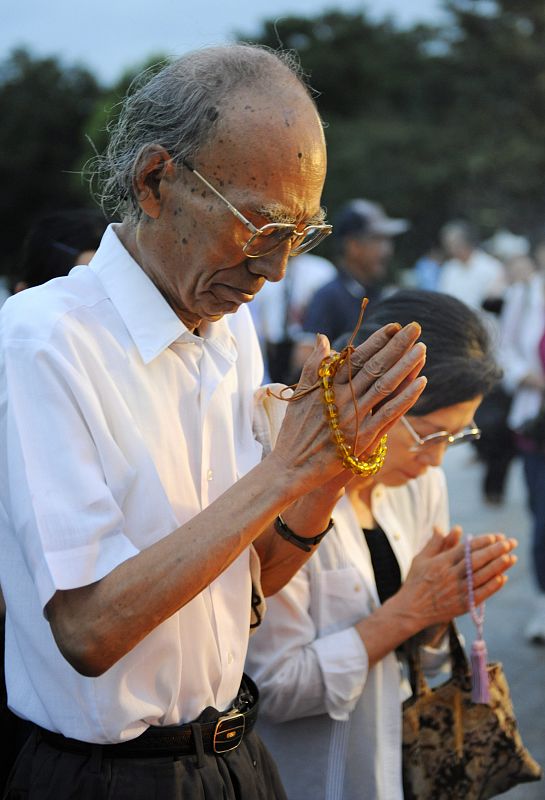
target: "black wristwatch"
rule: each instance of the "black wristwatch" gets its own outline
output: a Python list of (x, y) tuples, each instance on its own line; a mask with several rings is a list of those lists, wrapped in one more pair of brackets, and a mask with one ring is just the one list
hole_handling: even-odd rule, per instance
[(335, 522), (331, 518), (327, 527), (323, 532), (313, 537), (306, 537), (300, 536), (293, 532), (286, 523), (279, 513), (274, 522), (274, 526), (278, 534), (291, 543), (306, 552), (310, 552), (314, 546), (318, 545), (330, 530)]

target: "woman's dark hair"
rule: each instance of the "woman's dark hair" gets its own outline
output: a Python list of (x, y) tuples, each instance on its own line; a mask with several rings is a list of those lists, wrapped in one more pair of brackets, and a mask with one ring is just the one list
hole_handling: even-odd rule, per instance
[(364, 318), (363, 324), (356, 338), (355, 345), (361, 343), (372, 333), (387, 323), (398, 322), (403, 326), (413, 321), (419, 322), (422, 329), (421, 340), (427, 347), (426, 363), (422, 372), (427, 378), (428, 382), (422, 395), (409, 413), (416, 416), (425, 415), (442, 408), (470, 400), (480, 395), (487, 395), (501, 377), (501, 372), (493, 356), (491, 340), (485, 325), (476, 312), (454, 297), (439, 292), (411, 289), (403, 289), (371, 305)]

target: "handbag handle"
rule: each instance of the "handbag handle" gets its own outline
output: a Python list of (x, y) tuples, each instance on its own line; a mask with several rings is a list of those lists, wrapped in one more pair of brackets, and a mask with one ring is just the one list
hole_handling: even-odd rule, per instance
[[(405, 651), (408, 665), (410, 686), (414, 697), (418, 697), (431, 694), (431, 690), (422, 668), (421, 661), (420, 647), (414, 639), (407, 641)], [(452, 678), (456, 683), (461, 683), (469, 668), (467, 657), (454, 621), (450, 621), (448, 625), (449, 646), (452, 668)]]

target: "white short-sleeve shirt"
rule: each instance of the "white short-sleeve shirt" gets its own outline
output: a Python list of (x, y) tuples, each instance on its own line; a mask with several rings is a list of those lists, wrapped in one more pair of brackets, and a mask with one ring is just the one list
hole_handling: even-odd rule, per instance
[(121, 243), (111, 225), (90, 265), (75, 268), (69, 275), (8, 299), (0, 315), (0, 576), (8, 607), (6, 623), (6, 674), (10, 707), (19, 715), (67, 736), (93, 742), (113, 742), (135, 737), (151, 725), (170, 725), (194, 719), (208, 704), (224, 710), (238, 691), (246, 652), (250, 618), (251, 585), (247, 550), (200, 595), (162, 624), (102, 676), (89, 679), (78, 674), (59, 653), (42, 610), (55, 591), (89, 585), (199, 513), (261, 459), (261, 448), (252, 435), (252, 395), (262, 378), (262, 360), (247, 308), (207, 326), (200, 337), (189, 332)]

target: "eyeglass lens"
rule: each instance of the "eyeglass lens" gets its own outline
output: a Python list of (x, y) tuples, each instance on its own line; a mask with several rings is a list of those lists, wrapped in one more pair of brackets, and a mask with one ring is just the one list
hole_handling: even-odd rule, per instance
[(422, 447), (431, 447), (447, 443), (447, 446), (453, 446), (461, 444), (471, 440), (475, 440), (480, 438), (480, 432), (473, 429), (468, 429), (454, 435), (448, 434), (433, 435), (429, 438), (425, 438), (422, 442)]
[(324, 238), (328, 235), (329, 231), (318, 228), (309, 227), (302, 237), (298, 237), (291, 226), (276, 226), (272, 224), (262, 228), (255, 233), (246, 244), (243, 251), (250, 257), (263, 256), (270, 253), (290, 239), (294, 241), (290, 254), (294, 255), (306, 252), (314, 247)]
[(468, 441), (480, 439), (481, 434), (480, 431), (473, 430), (469, 429), (471, 430), (462, 431), (458, 434), (454, 436), (450, 446), (461, 444)]
[(329, 228), (326, 230), (318, 228), (309, 228), (304, 235), (297, 240), (292, 248), (292, 254), (300, 254), (313, 248), (319, 244), (330, 232)]
[(244, 252), (250, 256), (254, 256), (266, 255), (274, 250), (293, 237), (293, 230), (291, 226), (281, 227), (277, 227), (270, 225), (263, 228), (254, 233), (244, 247)]

